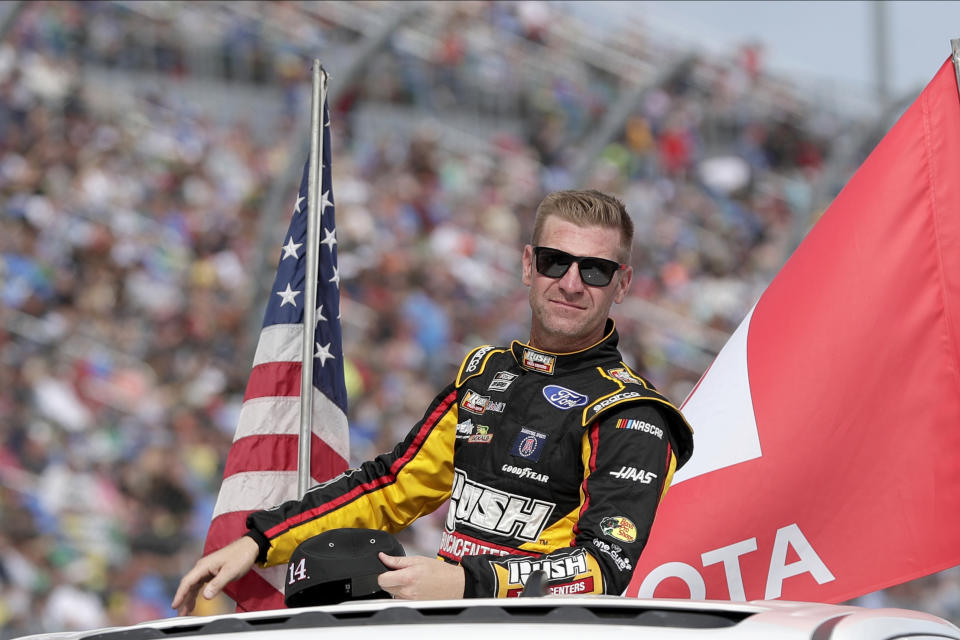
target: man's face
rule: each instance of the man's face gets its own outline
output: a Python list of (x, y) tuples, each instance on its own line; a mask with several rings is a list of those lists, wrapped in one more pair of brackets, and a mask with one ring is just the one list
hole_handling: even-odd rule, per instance
[[(622, 302), (632, 277), (632, 266), (617, 271), (608, 285), (601, 287), (587, 285), (581, 280), (578, 263), (573, 263), (561, 278), (552, 278), (539, 274), (536, 269), (533, 245), (527, 245), (522, 256), (523, 282), (528, 286), (532, 317), (530, 343), (537, 348), (558, 353), (564, 353), (581, 350), (594, 344), (602, 338), (606, 320), (613, 302)], [(605, 258), (619, 263), (619, 230), (599, 226), (581, 227), (553, 215), (545, 220), (538, 246), (555, 248), (576, 256)]]

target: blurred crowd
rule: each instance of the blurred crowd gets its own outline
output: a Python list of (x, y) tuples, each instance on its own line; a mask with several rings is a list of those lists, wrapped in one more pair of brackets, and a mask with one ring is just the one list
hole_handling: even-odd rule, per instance
[[(90, 628), (167, 617), (175, 584), (201, 552), (250, 367), (265, 274), (254, 266), (276, 263), (294, 192), (280, 211), (264, 211), (272, 185), (297, 179), (301, 159), (294, 158), (307, 59), (354, 46), (367, 4), (330, 3), (336, 21), (300, 3), (151, 3), (32, 3), (17, 16), (0, 51), (0, 639), (40, 631)], [(431, 4), (419, 30), (391, 41), (365, 77), (334, 106), (334, 171), (352, 459), (359, 462), (390, 447), (406, 432), (470, 346), (525, 337), (529, 311), (519, 276), (519, 252), (530, 233), (535, 205), (551, 188), (594, 187), (621, 195), (636, 223), (635, 284), (626, 303), (615, 309), (625, 358), (679, 403), (825, 204), (817, 189), (843, 117), (804, 100), (763, 70), (761, 50), (751, 44), (723, 59), (702, 59), (668, 51), (637, 24), (610, 42), (611, 53), (661, 69), (635, 103), (624, 127), (609, 138), (586, 171), (577, 153), (630, 85), (616, 65), (599, 68), (560, 35), (570, 19), (543, 2)], [(254, 113), (225, 122), (156, 92), (147, 92), (118, 110), (83, 81), (88, 66), (181, 77), (208, 73), (212, 93), (220, 82), (262, 85), (290, 104), (281, 120), (265, 124)], [(447, 144), (438, 128), (398, 128), (376, 139), (364, 135), (359, 106), (371, 102), (414, 107), (437, 116), (471, 107), (499, 122), (517, 123), (468, 146)], [(957, 574), (945, 573), (871, 596), (871, 600), (960, 617)], [(428, 518), (404, 536), (408, 552), (431, 555), (437, 546), (440, 521)], [(207, 613), (229, 610), (228, 601), (207, 604)], [(197, 24), (204, 24), (203, 51), (195, 45)], [(553, 71), (536, 62), (559, 59)]]

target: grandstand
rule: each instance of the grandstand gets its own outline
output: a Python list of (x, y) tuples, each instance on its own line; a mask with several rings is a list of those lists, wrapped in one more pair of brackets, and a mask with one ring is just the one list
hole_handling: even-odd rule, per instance
[[(230, 444), (270, 283), (308, 141), (309, 61), (319, 57), (331, 75), (333, 141), (352, 455), (357, 462), (391, 446), (407, 431), (471, 344), (503, 342), (526, 332), (527, 300), (519, 285), (519, 239), (529, 236), (535, 204), (551, 188), (594, 187), (620, 194), (636, 222), (635, 281), (627, 302), (615, 310), (625, 357), (676, 401), (683, 399), (795, 246), (876, 141), (890, 114), (856, 114), (768, 72), (748, 49), (702, 57), (632, 19), (604, 31), (547, 2), (7, 2), (0, 19), (0, 639), (42, 631), (99, 627), (168, 616), (175, 584), (200, 553)], [(863, 602), (912, 607), (960, 621), (960, 576), (956, 569), (871, 595)], [(442, 522), (427, 518), (402, 539), (410, 552), (433, 554)]]

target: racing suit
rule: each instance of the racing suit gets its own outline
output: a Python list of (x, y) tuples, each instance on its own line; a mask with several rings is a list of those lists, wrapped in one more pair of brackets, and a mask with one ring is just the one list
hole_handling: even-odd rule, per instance
[(518, 596), (532, 570), (543, 569), (552, 593), (623, 593), (648, 536), (654, 515), (674, 473), (692, 454), (692, 432), (678, 410), (622, 362), (614, 322), (608, 319), (606, 335), (599, 343), (582, 351), (564, 354), (547, 353), (515, 340), (510, 347), (482, 346), (466, 355), (455, 381), (437, 395), (421, 420), (393, 450), (308, 491), (301, 501), (292, 501), (247, 517), (248, 534), (261, 546), (258, 561), (265, 565), (285, 563), (300, 542), (325, 530), (342, 527), (373, 528), (396, 532), (450, 500), (438, 556), (465, 569), (465, 597)]

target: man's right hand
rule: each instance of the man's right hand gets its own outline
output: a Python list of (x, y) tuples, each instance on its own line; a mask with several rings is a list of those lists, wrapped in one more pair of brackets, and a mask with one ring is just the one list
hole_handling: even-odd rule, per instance
[(226, 584), (245, 575), (253, 566), (259, 553), (258, 543), (248, 536), (243, 536), (226, 546), (200, 559), (188, 573), (181, 580), (171, 605), (181, 616), (191, 614), (195, 607), (198, 594), (203, 586), (203, 597), (208, 600), (212, 599), (223, 589)]

